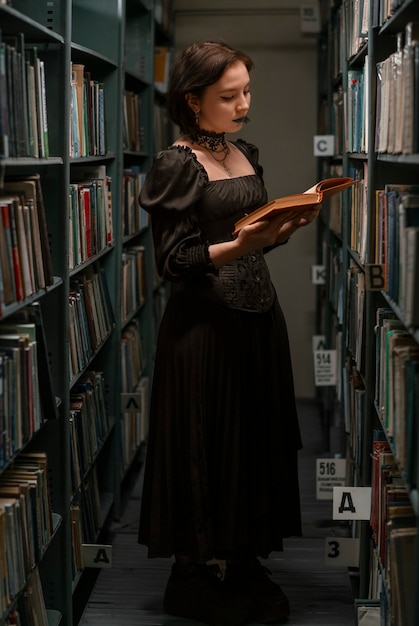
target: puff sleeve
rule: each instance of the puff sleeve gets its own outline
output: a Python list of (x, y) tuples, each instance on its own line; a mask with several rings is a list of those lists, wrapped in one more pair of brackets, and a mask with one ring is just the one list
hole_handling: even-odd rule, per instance
[(140, 205), (150, 213), (157, 268), (160, 276), (169, 281), (178, 281), (208, 273), (218, 273), (211, 261), (208, 249), (210, 243), (202, 240), (199, 221), (195, 208), (207, 180), (206, 172), (189, 148), (175, 146), (157, 154), (143, 184), (139, 198)]

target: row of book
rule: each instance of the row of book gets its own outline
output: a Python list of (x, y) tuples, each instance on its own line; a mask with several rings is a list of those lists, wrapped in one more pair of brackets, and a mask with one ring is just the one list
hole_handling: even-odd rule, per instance
[(71, 92), (70, 115), (70, 156), (75, 158), (88, 156), (105, 155), (107, 150), (105, 130), (106, 126), (105, 111), (105, 91), (103, 83), (92, 78), (91, 74), (82, 63), (71, 63)]
[(149, 225), (150, 221), (149, 214), (144, 208), (139, 205), (139, 196), (145, 177), (145, 173), (141, 172), (138, 167), (134, 166), (133, 167), (124, 169), (122, 181), (122, 233), (124, 238), (136, 234)]
[(372, 1), (372, 27), (382, 26), (397, 13), (398, 10), (402, 7), (404, 3), (408, 2), (410, 0), (369, 0)]
[(167, 93), (169, 82), (169, 74), (171, 59), (171, 49), (165, 45), (158, 45), (154, 47), (154, 84), (157, 89), (163, 93)]
[(145, 247), (140, 245), (138, 246), (132, 246), (124, 248), (122, 255), (122, 269), (121, 292), (121, 319), (126, 320), (138, 310), (141, 305), (145, 302), (147, 292), (145, 264)]
[(0, 31), (0, 157), (49, 157), (49, 145), (45, 67), (45, 63), (38, 55), (38, 47), (31, 45), (27, 45), (23, 34), (6, 35)]
[(369, 0), (357, 0), (354, 2), (351, 0), (344, 0), (344, 21), (346, 25), (345, 32), (346, 39), (345, 46), (348, 57), (352, 57), (358, 53), (366, 41), (368, 36), (369, 14)]
[(342, 376), (343, 412), (344, 416), (345, 430), (347, 434), (347, 441), (353, 468), (358, 471), (362, 468), (365, 461), (363, 457), (363, 444), (362, 437), (363, 429), (366, 413), (366, 392), (363, 379), (357, 368), (355, 360), (348, 355), (345, 360)]
[(129, 393), (135, 389), (139, 383), (144, 371), (146, 365), (142, 331), (140, 319), (136, 317), (127, 324), (124, 328), (121, 335), (121, 391), (124, 393)]
[(417, 417), (419, 410), (419, 349), (417, 344), (391, 309), (386, 307), (377, 309), (376, 330), (376, 363), (375, 402), (377, 410), (387, 436), (392, 444), (393, 451), (408, 485), (417, 486), (418, 480), (418, 463), (416, 446), (417, 436)]
[(98, 534), (103, 525), (104, 517), (104, 513), (101, 501), (100, 490), (96, 464), (91, 469), (88, 475), (82, 482), (78, 490), (70, 507), (71, 522), (73, 575), (75, 577), (77, 573), (82, 571), (84, 567), (82, 551), (83, 544), (94, 544), (97, 540)]
[(10, 604), (18, 595), (24, 587), (29, 577), (50, 543), (54, 530), (48, 483), (48, 460), (45, 452), (21, 454), (12, 466), (0, 475), (0, 481), (0, 613), (4, 613)]
[(137, 452), (139, 447), (147, 438), (148, 431), (149, 379), (144, 374), (146, 365), (143, 341), (143, 333), (140, 318), (136, 317), (129, 322), (124, 328), (121, 337), (121, 390), (123, 394), (132, 394), (132, 398), (128, 401), (130, 411), (122, 412), (121, 445), (121, 477), (125, 473)]
[(72, 177), (74, 181), (70, 184), (69, 197), (69, 266), (72, 270), (78, 265), (87, 261), (114, 242), (113, 224), (112, 179), (107, 173), (105, 165), (89, 165), (91, 166), (76, 167)]
[(102, 447), (111, 428), (112, 423), (107, 406), (105, 390), (105, 380), (102, 372), (88, 370), (82, 376), (71, 389), (70, 398), (70, 437), (71, 459), (71, 471), (73, 492), (80, 488), (83, 478), (91, 467), (98, 452)]
[(8, 612), (5, 622), (6, 626), (37, 626), (41, 624), (49, 624), (48, 613), (46, 609), (42, 586), (38, 568), (35, 568), (32, 573), (25, 587), (24, 591), (20, 594), (15, 604), (15, 608)]
[(415, 626), (416, 545), (417, 539), (416, 517), (407, 488), (389, 444), (384, 438), (382, 431), (375, 431), (373, 439), (372, 460), (372, 498), (370, 523), (373, 539), (370, 597), (378, 599), (386, 595), (385, 588), (390, 596), (390, 601), (385, 600), (385, 612), (389, 614), (385, 623), (398, 624), (404, 626)]
[(369, 135), (368, 133), (370, 112), (368, 108), (368, 84), (369, 80), (368, 61), (366, 56), (364, 65), (362, 69), (349, 69), (347, 73), (347, 83), (344, 92), (345, 139), (345, 148), (347, 152), (362, 153), (367, 153), (369, 148)]
[(166, 104), (160, 103), (157, 100), (154, 104), (153, 118), (154, 126), (154, 139), (156, 151), (165, 149), (171, 144), (170, 135), (170, 128)]
[(112, 331), (114, 319), (106, 278), (103, 268), (90, 265), (84, 273), (71, 280), (70, 284), (69, 305), (70, 309), (69, 324), (69, 339), (70, 379), (72, 379), (85, 369), (95, 353)]
[(350, 203), (349, 244), (352, 251), (357, 253), (361, 262), (364, 263), (366, 259), (367, 248), (368, 208), (367, 198), (368, 178), (368, 165), (365, 161), (361, 167), (351, 168), (351, 175), (358, 183), (349, 191)]
[(123, 97), (124, 116), (123, 117), (123, 148), (125, 151), (138, 152), (142, 149), (143, 141), (143, 130), (141, 126), (141, 102), (140, 95), (137, 93), (132, 91), (126, 90)]
[(121, 452), (121, 477), (123, 476), (131, 463), (138, 452), (139, 446), (146, 441), (148, 435), (149, 419), (149, 377), (142, 377), (137, 385), (131, 391), (139, 396), (139, 402), (138, 410), (122, 413)]
[(407, 326), (415, 327), (419, 325), (419, 287), (416, 274), (419, 261), (419, 185), (393, 184), (389, 183), (376, 192), (375, 223), (375, 262), (382, 267), (382, 288), (397, 305), (402, 319)]
[(357, 264), (352, 262), (347, 271), (347, 298), (346, 302), (347, 320), (345, 345), (347, 345), (350, 353), (355, 362), (357, 368), (360, 373), (365, 373), (365, 290), (365, 272)]
[(419, 99), (419, 23), (410, 22), (405, 26), (405, 31), (397, 34), (397, 50), (387, 58), (377, 64), (377, 108), (375, 142), (375, 150), (379, 153), (404, 154), (419, 153), (419, 117), (418, 113)]
[(35, 303), (12, 315), (0, 324), (0, 468), (10, 461), (39, 428), (44, 420), (57, 417), (57, 405), (54, 392), (41, 311), (39, 303)]
[(5, 306), (21, 301), (40, 290), (52, 284), (54, 280), (43, 196), (39, 174), (28, 177), (9, 177), (4, 183), (0, 197), (0, 313)]

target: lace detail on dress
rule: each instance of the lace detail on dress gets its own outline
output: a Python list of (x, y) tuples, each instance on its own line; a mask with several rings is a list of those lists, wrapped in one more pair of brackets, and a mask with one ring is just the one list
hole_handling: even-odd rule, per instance
[(218, 277), (214, 279), (215, 283), (214, 287), (217, 294), (229, 307), (248, 311), (261, 312), (268, 310), (272, 304), (275, 295), (273, 286), (271, 282), (268, 268), (262, 251), (258, 251), (241, 257), (234, 263), (220, 267)]

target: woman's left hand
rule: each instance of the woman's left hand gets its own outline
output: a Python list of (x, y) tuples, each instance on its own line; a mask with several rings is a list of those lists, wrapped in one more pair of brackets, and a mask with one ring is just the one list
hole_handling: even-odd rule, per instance
[(291, 235), (297, 231), (300, 228), (308, 225), (316, 219), (319, 214), (322, 205), (318, 205), (315, 209), (311, 209), (308, 211), (282, 224), (278, 231), (278, 235), (275, 243), (283, 243), (289, 239)]

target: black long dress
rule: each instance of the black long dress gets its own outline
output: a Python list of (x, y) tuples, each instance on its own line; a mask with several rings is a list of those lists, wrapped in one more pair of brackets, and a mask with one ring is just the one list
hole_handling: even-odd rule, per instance
[(282, 537), (301, 535), (297, 451), (301, 446), (286, 325), (261, 251), (246, 255), (217, 271), (210, 261), (207, 245), (231, 239), (234, 222), (267, 201), (257, 149), (251, 144), (239, 139), (236, 143), (256, 169), (254, 175), (209, 181), (205, 170), (188, 147), (171, 147), (157, 155), (140, 193), (140, 203), (151, 215), (157, 266), (160, 274), (172, 283), (171, 294), (159, 329), (151, 399), (149, 435), (140, 518), (139, 542), (148, 546), (149, 557), (169, 557), (177, 553), (187, 554), (200, 561), (225, 557), (228, 553), (244, 548), (261, 557), (282, 548)]

